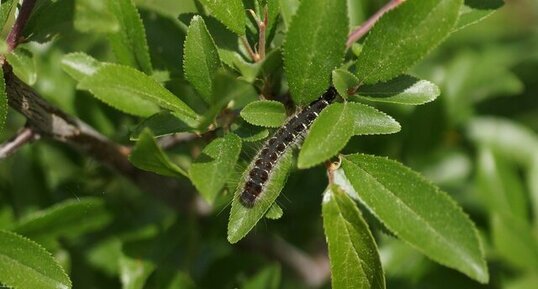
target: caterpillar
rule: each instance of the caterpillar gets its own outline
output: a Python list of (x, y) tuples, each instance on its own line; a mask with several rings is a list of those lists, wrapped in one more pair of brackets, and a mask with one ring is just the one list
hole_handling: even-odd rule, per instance
[(337, 92), (334, 87), (329, 87), (329, 89), (318, 99), (313, 102), (290, 118), (285, 125), (278, 129), (269, 140), (265, 142), (261, 149), (252, 162), (240, 198), (240, 203), (247, 208), (252, 208), (256, 200), (262, 192), (264, 186), (268, 180), (272, 170), (288, 146), (299, 143), (307, 132), (314, 120), (318, 117), (319, 113), (329, 105), (336, 98)]

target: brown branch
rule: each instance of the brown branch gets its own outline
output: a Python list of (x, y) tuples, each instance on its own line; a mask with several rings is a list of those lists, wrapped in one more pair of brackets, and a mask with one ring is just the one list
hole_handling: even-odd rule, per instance
[(21, 130), (18, 133), (3, 144), (0, 145), (0, 159), (3, 159), (13, 154), (14, 153), (25, 144), (31, 142), (40, 136), (34, 132), (30, 127), (26, 127)]
[[(30, 132), (24, 130), (19, 135), (20, 140), (14, 142), (22, 145), (32, 135), (38, 135), (51, 140), (66, 144), (85, 155), (95, 159), (104, 165), (118, 172), (129, 179), (143, 190), (150, 193), (167, 203), (172, 207), (182, 211), (192, 211), (198, 216), (207, 215), (207, 208), (200, 205), (194, 191), (189, 183), (166, 177), (161, 176), (136, 168), (129, 162), (127, 157), (131, 149), (113, 142), (79, 119), (66, 113), (52, 105), (42, 98), (29, 86), (14, 75), (10, 65), (2, 62), (9, 105), (27, 118), (27, 125), (31, 128)], [(257, 242), (248, 242), (250, 249), (256, 252), (264, 251), (273, 258), (292, 268), (305, 283), (315, 287), (325, 283), (329, 276), (329, 266), (328, 259), (325, 253), (319, 256), (319, 261), (303, 252), (279, 238)], [(25, 0), (22, 5), (21, 11), (12, 30), (9, 34), (8, 41), (9, 49), (14, 50), (18, 44), (22, 32), (34, 5), (36, 0)], [(172, 138), (170, 143), (161, 145), (173, 145), (193, 136), (177, 136), (177, 140)], [(246, 43), (247, 50), (251, 47)]]
[(392, 0), (386, 4), (360, 26), (358, 27), (350, 33), (347, 40), (346, 45), (349, 49), (353, 43), (357, 41), (364, 36), (385, 13), (395, 8), (406, 1), (404, 0)]
[(183, 184), (174, 179), (161, 176), (134, 167), (129, 161), (127, 157), (130, 152), (130, 148), (114, 143), (79, 119), (69, 115), (50, 104), (42, 98), (31, 88), (14, 75), (9, 65), (4, 64), (4, 74), (9, 105), (27, 118), (28, 124), (34, 132), (43, 137), (67, 144), (85, 155), (95, 159), (104, 165), (118, 172), (132, 181), (143, 190), (153, 194), (173, 207), (183, 210), (189, 210), (194, 196), (193, 190), (189, 188), (188, 182)]
[[(210, 209), (195, 196), (194, 191), (187, 182), (183, 183), (171, 178), (159, 176), (136, 168), (126, 159), (130, 149), (114, 143), (77, 118), (68, 115), (44, 100), (30, 87), (24, 83), (13, 74), (9, 66), (4, 66), (9, 104), (27, 118), (29, 123), (37, 133), (48, 139), (67, 144), (87, 156), (94, 158), (104, 165), (113, 169), (128, 178), (143, 190), (152, 194), (177, 210), (194, 212), (199, 217), (207, 216)], [(250, 250), (257, 253), (262, 252), (293, 270), (300, 279), (310, 286), (317, 287), (326, 282), (329, 276), (329, 264), (326, 254), (312, 257), (279, 238), (257, 239), (251, 237), (246, 240), (241, 248)]]

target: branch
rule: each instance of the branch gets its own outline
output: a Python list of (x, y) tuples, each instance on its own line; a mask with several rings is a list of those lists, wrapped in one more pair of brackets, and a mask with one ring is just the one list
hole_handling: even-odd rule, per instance
[[(192, 212), (197, 216), (207, 215), (207, 209), (200, 205), (192, 187), (189, 183), (143, 171), (133, 166), (127, 159), (131, 149), (113, 142), (79, 119), (66, 113), (52, 105), (42, 98), (29, 86), (14, 75), (11, 66), (1, 60), (3, 69), (9, 105), (27, 118), (28, 129), (24, 129), (10, 142), (11, 146), (23, 145), (31, 135), (44, 137), (67, 145), (87, 156), (95, 159), (104, 165), (118, 172), (129, 179), (141, 189), (152, 194), (172, 207), (185, 212)], [(264, 251), (271, 257), (281, 262), (294, 270), (304, 282), (312, 286), (318, 286), (326, 281), (329, 276), (329, 264), (326, 254), (322, 254), (317, 258), (313, 258), (279, 238), (272, 238), (259, 242), (244, 242), (249, 244), (248, 249), (257, 252)], [(21, 11), (8, 37), (8, 45), (10, 50), (15, 49), (19, 42), (21, 34), (35, 4), (35, 0), (25, 0), (22, 5)], [(188, 140), (192, 135), (179, 136), (172, 138), (169, 143), (162, 143), (163, 146), (172, 145)], [(247, 41), (246, 48), (250, 48)]]
[(330, 267), (328, 257), (324, 248), (323, 252), (312, 257), (279, 237), (267, 237), (269, 236), (254, 237), (250, 236), (238, 244), (244, 249), (249, 250), (259, 254), (261, 252), (270, 258), (278, 261), (289, 268), (307, 285), (311, 287), (319, 287), (325, 283), (330, 277)]
[(19, 41), (22, 37), (22, 33), (27, 22), (31, 14), (37, 0), (24, 0), (16, 20), (6, 40), (8, 48), (8, 52), (13, 51), (19, 43)]
[(0, 159), (6, 158), (14, 153), (25, 144), (30, 142), (40, 137), (30, 127), (26, 127), (21, 130), (14, 136), (3, 144), (0, 145)]
[(246, 37), (242, 36), (240, 39), (243, 45), (250, 57), (254, 62), (257, 62), (259, 56), (253, 50), (247, 40)]
[(27, 118), (28, 124), (34, 132), (42, 136), (68, 145), (84, 154), (97, 160), (106, 166), (118, 172), (129, 179), (143, 190), (153, 194), (173, 207), (182, 210), (190, 210), (190, 206), (195, 194), (188, 184), (183, 184), (176, 180), (138, 169), (131, 164), (127, 157), (130, 152), (130, 148), (114, 143), (79, 119), (69, 115), (50, 104), (42, 98), (31, 88), (14, 75), (9, 65), (4, 63), (4, 74), (9, 105)]
[(346, 43), (347, 48), (351, 47), (352, 44), (357, 41), (361, 38), (368, 32), (369, 32), (376, 22), (387, 12), (395, 8), (406, 1), (404, 0), (392, 0), (386, 4), (381, 8), (365, 22), (354, 30), (349, 34), (348, 39)]

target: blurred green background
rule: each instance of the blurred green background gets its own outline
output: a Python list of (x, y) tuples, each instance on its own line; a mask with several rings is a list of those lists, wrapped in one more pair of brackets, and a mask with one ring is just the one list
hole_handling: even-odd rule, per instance
[[(440, 86), (442, 94), (436, 101), (419, 107), (376, 105), (400, 122), (403, 131), (395, 135), (354, 137), (344, 151), (370, 153), (396, 159), (422, 173), (460, 203), (479, 228), (491, 276), (489, 285), (481, 285), (455, 271), (431, 262), (419, 253), (386, 233), (373, 218), (368, 218), (380, 248), (388, 288), (485, 288), (538, 289), (538, 2), (533, 0), (508, 0), (504, 7), (485, 20), (455, 33), (413, 69), (413, 73)], [(321, 218), (321, 195), (327, 183), (323, 167), (292, 172), (279, 201), (284, 210), (284, 216), (276, 221), (262, 221), (251, 234), (251, 238), (232, 247), (226, 240), (227, 209), (216, 207), (205, 216), (175, 211), (166, 204), (141, 191), (127, 180), (65, 145), (42, 139), (24, 147), (14, 155), (0, 162), (0, 228), (8, 228), (18, 219), (63, 200), (94, 196), (105, 200), (109, 218), (90, 232), (45, 243), (70, 273), (75, 288), (121, 288), (121, 277), (128, 278), (135, 268), (149, 276), (145, 288), (309, 288), (302, 278), (279, 262), (278, 252), (284, 248), (273, 245), (282, 242), (320, 262), (312, 268), (324, 268), (326, 251)], [(120, 113), (94, 99), (89, 93), (75, 90), (75, 83), (58, 65), (64, 54), (81, 50), (103, 61), (113, 59), (105, 38), (100, 34), (84, 33), (74, 28), (71, 23), (58, 26), (62, 35), (53, 42), (23, 45), (27, 70), (17, 72), (48, 100), (71, 114), (76, 115), (118, 143), (129, 144), (129, 133), (139, 120)], [(196, 5), (184, 0), (169, 6), (155, 5), (160, 1), (138, 0), (137, 4), (144, 22), (154, 65), (168, 81), (167, 87), (178, 94), (182, 91), (181, 47), (186, 29), (174, 19), (177, 15), (196, 11)], [(357, 6), (350, 20), (357, 25), (386, 1), (373, 0)], [(7, 130), (0, 137), (3, 142), (24, 125), (24, 118), (14, 111), (9, 111)], [(179, 161), (188, 158), (190, 150), (204, 144), (194, 143), (171, 150), (172, 158)], [(327, 276), (319, 273), (319, 280), (314, 278), (314, 287), (328, 288)], [(273, 243), (263, 250), (253, 250), (250, 242)], [(277, 287), (259, 287), (273, 282)], [(185, 182), (185, 190), (193, 190), (192, 186)]]

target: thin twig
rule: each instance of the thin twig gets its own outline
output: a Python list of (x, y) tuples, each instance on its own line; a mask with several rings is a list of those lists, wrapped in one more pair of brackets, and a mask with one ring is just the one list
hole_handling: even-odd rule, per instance
[(3, 144), (0, 145), (0, 159), (6, 158), (14, 153), (25, 144), (37, 139), (40, 136), (34, 132), (30, 127), (26, 127), (21, 130), (18, 133)]
[(243, 45), (247, 51), (251, 59), (256, 62), (258, 60), (258, 56), (253, 50), (248, 42), (248, 40), (244, 37), (246, 36), (244, 36), (240, 37), (240, 38)]
[[(2, 62), (9, 105), (26, 117), (31, 131), (23, 130), (16, 138), (21, 139), (13, 143), (23, 144), (31, 135), (35, 136), (39, 135), (45, 138), (69, 145), (82, 153), (97, 160), (102, 164), (111, 168), (128, 178), (143, 190), (151, 193), (171, 206), (180, 210), (194, 213), (199, 216), (205, 215), (201, 209), (197, 209), (194, 189), (186, 182), (156, 175), (150, 172), (143, 171), (133, 166), (128, 159), (129, 148), (113, 142), (79, 119), (64, 112), (49, 103), (34, 90), (14, 75), (11, 66)], [(270, 254), (294, 270), (307, 284), (318, 285), (326, 281), (329, 275), (329, 265), (326, 254), (322, 252), (319, 259), (315, 257), (313, 258), (281, 239), (272, 239), (270, 243), (260, 242), (253, 242), (250, 247), (257, 252), (263, 251), (261, 247), (268, 246)], [(25, 0), (15, 26), (10, 33), (9, 47), (14, 50), (17, 45), (21, 34), (36, 0)], [(247, 50), (251, 47), (246, 43)]]
[(258, 23), (259, 35), (258, 49), (259, 57), (259, 61), (263, 60), (265, 57), (266, 36), (266, 30), (268, 23), (268, 8), (266, 5), (264, 8), (264, 16), (263, 21), (259, 21)]
[(119, 173), (129, 179), (143, 190), (153, 195), (158, 199), (162, 200), (177, 210), (188, 211), (192, 209), (191, 205), (194, 197), (194, 189), (187, 182), (180, 182), (174, 179), (157, 175), (153, 173), (141, 170), (133, 166), (128, 159), (130, 148), (113, 142), (79, 119), (66, 113), (55, 107), (42, 98), (30, 87), (13, 74), (11, 68), (8, 64), (4, 64), (4, 74), (9, 105), (27, 118), (28, 124), (34, 132), (45, 138), (66, 144), (83, 154), (96, 160), (105, 166)]
[(15, 49), (19, 42), (22, 37), (22, 33), (27, 22), (31, 14), (37, 0), (24, 0), (22, 3), (21, 8), (13, 26), (6, 40), (8, 51), (9, 52)]
[(260, 19), (254, 10), (250, 9), (247, 10), (253, 18), (258, 28), (258, 43), (255, 51), (252, 51), (246, 39), (242, 39), (244, 45), (251, 56), (254, 62), (258, 62), (263, 60), (265, 58), (266, 50), (265, 45), (266, 47), (266, 30), (268, 23), (268, 8), (266, 5), (264, 8), (264, 14), (263, 19)]
[(395, 8), (406, 1), (404, 0), (392, 0), (386, 4), (366, 21), (362, 25), (358, 27), (349, 34), (346, 44), (348, 48), (354, 43), (364, 36), (385, 13)]

